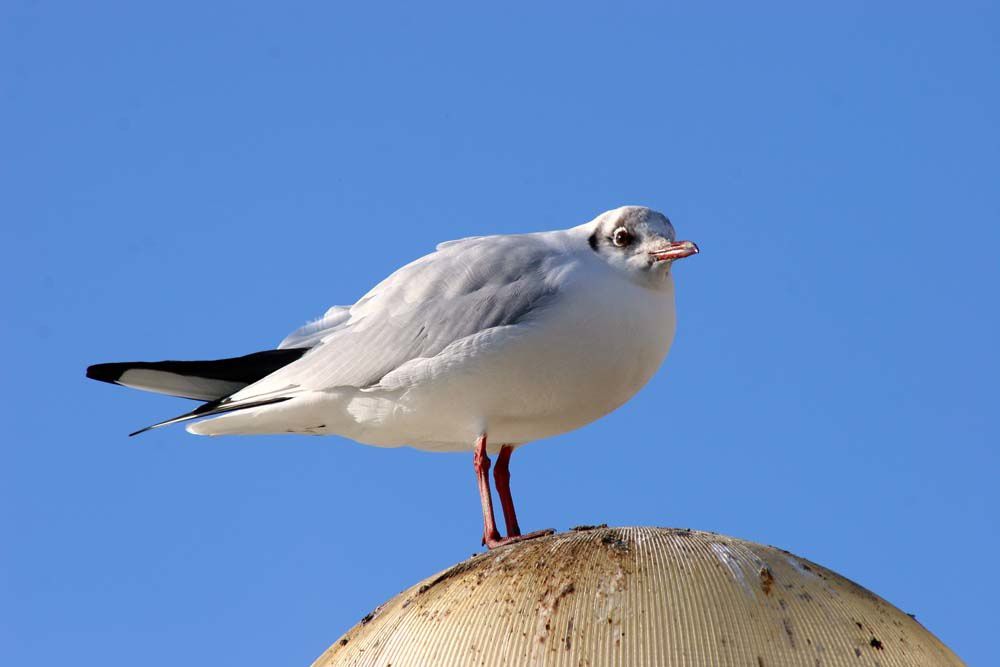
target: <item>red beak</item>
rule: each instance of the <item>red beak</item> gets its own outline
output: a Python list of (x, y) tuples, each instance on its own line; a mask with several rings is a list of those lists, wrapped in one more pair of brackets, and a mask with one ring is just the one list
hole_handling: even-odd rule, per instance
[(690, 241), (677, 241), (669, 243), (656, 251), (650, 253), (651, 257), (656, 261), (672, 261), (684, 258), (699, 253), (699, 249), (697, 245)]

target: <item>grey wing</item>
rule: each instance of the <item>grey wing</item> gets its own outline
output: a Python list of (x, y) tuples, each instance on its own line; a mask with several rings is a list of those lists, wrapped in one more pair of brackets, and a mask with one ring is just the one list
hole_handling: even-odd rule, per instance
[(480, 237), (443, 245), (438, 250), (398, 270), (348, 309), (331, 309), (329, 327), (321, 323), (328, 318), (302, 330), (302, 338), (316, 345), (300, 359), (233, 395), (232, 400), (342, 386), (364, 388), (376, 385), (385, 376), (412, 359), (433, 357), (453, 342), (490, 328), (515, 324), (533, 316), (551, 302), (558, 292), (558, 267), (567, 260), (548, 233), (507, 236)]
[(299, 328), (284, 338), (278, 346), (278, 349), (297, 348), (311, 348), (322, 343), (323, 339), (342, 326), (350, 319), (350, 306), (332, 306), (322, 317)]

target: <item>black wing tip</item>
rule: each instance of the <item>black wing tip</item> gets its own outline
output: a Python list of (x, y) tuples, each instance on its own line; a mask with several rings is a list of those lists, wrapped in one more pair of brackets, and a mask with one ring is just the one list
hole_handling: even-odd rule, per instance
[(184, 361), (168, 360), (152, 362), (141, 361), (106, 363), (89, 366), (85, 372), (88, 378), (116, 384), (128, 370), (149, 370), (194, 377), (240, 382), (247, 384), (254, 382), (303, 356), (310, 348), (284, 348), (267, 350), (233, 358), (199, 361)]
[(119, 363), (106, 363), (88, 366), (86, 370), (86, 377), (92, 379), (104, 382), (117, 384), (119, 380), (127, 368), (127, 364)]

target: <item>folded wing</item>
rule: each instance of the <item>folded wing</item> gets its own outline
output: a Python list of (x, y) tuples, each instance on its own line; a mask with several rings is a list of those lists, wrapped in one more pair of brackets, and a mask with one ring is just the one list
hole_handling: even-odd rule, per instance
[(234, 402), (341, 386), (370, 388), (395, 369), (412, 360), (434, 356), (455, 341), (490, 328), (517, 324), (533, 317), (554, 298), (558, 290), (558, 262), (567, 261), (548, 233), (511, 236), (479, 237), (442, 245), (438, 250), (398, 270), (349, 308), (334, 307), (323, 319), (292, 334), (282, 345), (301, 347), (307, 342), (313, 346), (303, 357), (229, 397)]

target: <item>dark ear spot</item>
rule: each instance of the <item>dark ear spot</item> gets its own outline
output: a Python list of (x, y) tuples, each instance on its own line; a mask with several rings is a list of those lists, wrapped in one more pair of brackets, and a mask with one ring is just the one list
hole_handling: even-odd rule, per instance
[(594, 251), (598, 251), (598, 235), (596, 231), (589, 237), (588, 241), (590, 246)]

